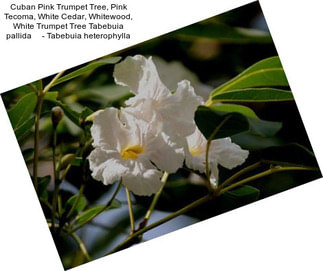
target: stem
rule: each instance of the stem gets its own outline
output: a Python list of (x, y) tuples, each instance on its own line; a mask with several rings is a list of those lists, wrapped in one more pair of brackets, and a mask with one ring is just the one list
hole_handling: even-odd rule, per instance
[(213, 198), (213, 194), (209, 194), (199, 199), (179, 210), (168, 216), (167, 216), (160, 220), (147, 226), (144, 228), (139, 230), (132, 234), (116, 247), (106, 254), (104, 255), (108, 255), (118, 251), (126, 247), (128, 246), (126, 245), (132, 244), (132, 241), (147, 231), (159, 226), (160, 225), (178, 216), (183, 214), (200, 205), (204, 203), (205, 203)]
[(72, 206), (70, 210), (66, 216), (66, 220), (68, 220), (68, 219), (73, 213), (75, 209), (78, 204), (80, 199), (83, 194), (84, 188), (85, 188), (85, 184), (83, 183), (80, 187), (78, 194), (78, 195)]
[(162, 184), (162, 186), (158, 192), (155, 195), (148, 210), (147, 211), (143, 221), (141, 222), (140, 227), (141, 228), (145, 227), (147, 224), (157, 203), (161, 195), (166, 183), (169, 176), (169, 174), (168, 172), (164, 172), (164, 173), (161, 180)]
[(309, 168), (303, 167), (273, 167), (275, 168), (271, 168), (265, 171), (252, 176), (246, 178), (242, 180), (224, 188), (219, 192), (219, 196), (220, 195), (230, 190), (242, 185), (246, 183), (262, 177), (264, 177), (278, 172), (287, 171), (297, 170), (308, 171), (313, 171), (313, 168), (307, 167)]
[(54, 87), (54, 84), (58, 78), (62, 76), (61, 75), (66, 71), (62, 71), (60, 72), (52, 79), (48, 85), (46, 85), (46, 86), (42, 92), (44, 96), (49, 90), (50, 90), (53, 85)]
[(38, 95), (38, 92), (36, 87), (31, 83), (27, 84), (32, 88), (36, 95)]
[(89, 255), (85, 245), (84, 243), (77, 234), (73, 233), (71, 235), (76, 242), (77, 242), (82, 253), (86, 259), (87, 261), (91, 261), (91, 259)]
[(107, 203), (96, 215), (85, 221), (83, 224), (76, 227), (69, 232), (70, 233), (72, 233), (83, 227), (86, 224), (91, 221), (100, 214), (107, 208), (111, 205), (113, 201), (116, 197), (122, 186), (122, 181), (120, 181), (110, 200)]
[(65, 169), (63, 173), (61, 174), (60, 179), (63, 181), (66, 177), (67, 174), (70, 169), (75, 158), (79, 155), (80, 151), (79, 149), (78, 149), (75, 155), (75, 157), (68, 165)]
[(222, 183), (217, 189), (219, 190), (226, 186), (234, 180), (247, 172), (257, 168), (260, 166), (261, 166), (262, 162), (257, 162), (249, 166), (244, 168), (231, 176)]
[[(91, 259), (87, 251), (86, 247), (84, 243), (80, 238), (79, 236), (74, 233), (71, 234), (71, 235), (73, 238), (78, 244), (81, 251), (85, 257), (87, 261), (91, 261)], [(51, 227), (55, 228), (59, 228), (61, 226), (58, 224), (52, 224), (51, 222), (47, 222), (48, 226)], [(62, 229), (65, 231), (69, 234), (71, 233), (67, 232), (65, 228)]]
[(70, 210), (66, 216), (65, 220), (69, 220), (68, 219), (73, 213), (76, 207), (77, 206), (85, 188), (85, 184), (87, 180), (86, 163), (86, 157), (84, 157), (84, 145), (82, 148), (81, 154), (82, 152), (82, 183), (79, 190), (78, 195), (72, 206)]
[[(59, 185), (56, 181), (55, 183), (55, 186), (53, 194), (52, 209), (52, 223), (53, 221), (52, 225), (56, 224), (55, 223), (56, 209), (57, 202), (59, 191)], [(55, 231), (55, 228), (52, 229)]]
[(83, 150), (84, 152), (83, 148), (87, 149), (86, 148), (92, 143), (92, 140), (91, 140), (87, 142), (84, 146), (80, 145), (75, 154), (75, 158), (69, 163), (65, 169), (65, 170), (61, 175), (60, 179), (63, 181), (65, 178), (72, 165), (73, 161), (80, 155), (83, 155)]
[(57, 137), (56, 128), (54, 128), (53, 134), (53, 138), (52, 155), (53, 165), (54, 183), (54, 189), (52, 205), (52, 223), (53, 227), (52, 228), (54, 232), (55, 230), (55, 226), (54, 228), (55, 222), (56, 208), (58, 196), (58, 188), (59, 188), (56, 171), (56, 149)]
[[(283, 171), (298, 170), (307, 170), (312, 171), (317, 169), (309, 167), (275, 167), (250, 177), (244, 179), (240, 181), (222, 189), (217, 189), (212, 193), (208, 194), (205, 196), (199, 199), (179, 210), (168, 216), (167, 216), (160, 220), (137, 231), (130, 235), (122, 242), (117, 246), (105, 255), (108, 255), (128, 247), (136, 242), (138, 238), (146, 232), (162, 224), (199, 206), (207, 202), (228, 191), (236, 187), (244, 184), (251, 181), (274, 173)], [(247, 171), (246, 169), (250, 169), (256, 167), (256, 163), (244, 169), (243, 173), (239, 172), (234, 175), (225, 181), (225, 182), (229, 183), (228, 180), (233, 181), (233, 176), (237, 177), (238, 173), (241, 175)]]
[(135, 227), (134, 218), (133, 209), (132, 207), (131, 196), (130, 192), (127, 187), (126, 190), (126, 195), (127, 193), (128, 206), (129, 214), (131, 229), (131, 234), (135, 231)]
[(39, 125), (42, 106), (45, 94), (48, 92), (58, 78), (62, 75), (64, 71), (58, 73), (46, 87), (41, 91), (37, 94), (37, 101), (35, 117), (35, 122), (34, 143), (34, 149), (33, 170), (33, 182), (36, 192), (38, 192), (38, 183), (37, 179), (38, 175), (38, 168), (39, 148)]
[(47, 200), (40, 198), (39, 197), (40, 202), (41, 202), (47, 206), (47, 208), (49, 208), (52, 213), (52, 206)]

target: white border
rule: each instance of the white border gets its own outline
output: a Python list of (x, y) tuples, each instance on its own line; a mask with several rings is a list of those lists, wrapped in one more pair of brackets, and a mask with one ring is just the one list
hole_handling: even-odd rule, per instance
[[(323, 264), (320, 257), (323, 241), (322, 198), (323, 182), (318, 180), (233, 211), (164, 236), (143, 244), (73, 269), (74, 270), (104, 270), (116, 268), (120, 270), (194, 270), (198, 269), (227, 270), (322, 270)], [(134, 9), (137, 19), (132, 31), (137, 33), (136, 38), (129, 43), (104, 44), (100, 42), (88, 44), (58, 43), (32, 43), (24, 42), (8, 43), (1, 41), (1, 92), (6, 90), (89, 60), (200, 20), (220, 13), (251, 1), (170, 1), (137, 1)], [(1, 186), (0, 193), (0, 205), (1, 215), (0, 230), (1, 270), (63, 270), (62, 266), (43, 216), (39, 203), (31, 184), (24, 162), (2, 103), (0, 107), (1, 139), (0, 144)], [(317, 158), (322, 169), (323, 148), (319, 141), (323, 138), (323, 131), (319, 115), (322, 114), (321, 65), (323, 59), (322, 46), (320, 1), (262, 0), (261, 4), (299, 108)], [(10, 1), (1, 1), (1, 12)], [(21, 74), (20, 78), (12, 78), (11, 74)], [(0, 21), (1, 28), (5, 25)]]

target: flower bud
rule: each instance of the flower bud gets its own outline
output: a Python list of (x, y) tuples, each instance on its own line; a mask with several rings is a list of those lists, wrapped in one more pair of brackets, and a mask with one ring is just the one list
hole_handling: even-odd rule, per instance
[(86, 117), (85, 122), (93, 122), (97, 115), (103, 111), (105, 110), (100, 109), (102, 110), (99, 110)]
[(64, 113), (60, 106), (56, 106), (52, 108), (51, 113), (52, 124), (54, 128), (55, 130), (57, 126), (62, 118), (63, 118), (64, 114)]
[(60, 169), (62, 169), (66, 168), (69, 164), (73, 162), (73, 161), (76, 157), (75, 154), (70, 154), (72, 153), (68, 154), (67, 154), (62, 157), (60, 161)]

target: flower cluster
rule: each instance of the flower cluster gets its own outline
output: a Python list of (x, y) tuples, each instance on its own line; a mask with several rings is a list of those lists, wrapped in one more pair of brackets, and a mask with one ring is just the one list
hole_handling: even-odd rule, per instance
[[(165, 86), (160, 79), (151, 57), (147, 59), (139, 54), (133, 57), (128, 57), (123, 61), (115, 66), (114, 75), (115, 82), (120, 85), (129, 87), (134, 96), (126, 101), (126, 107), (121, 109), (109, 108), (99, 111), (94, 119), (91, 129), (94, 149), (89, 157), (90, 167), (93, 177), (107, 185), (121, 179), (126, 187), (137, 195), (150, 195), (157, 192), (162, 184), (160, 180), (163, 171), (170, 173), (176, 172), (185, 162), (186, 166), (202, 173), (205, 172), (205, 162), (206, 140), (199, 131), (194, 121), (194, 115), (197, 107), (203, 103), (202, 98), (196, 95), (189, 81), (183, 80), (178, 83), (174, 93)], [(248, 151), (242, 150), (238, 145), (231, 143), (230, 138), (213, 140), (210, 149), (210, 159), (211, 181), (215, 185), (218, 173), (217, 165), (220, 164), (225, 167), (232, 168), (244, 162), (248, 155)]]

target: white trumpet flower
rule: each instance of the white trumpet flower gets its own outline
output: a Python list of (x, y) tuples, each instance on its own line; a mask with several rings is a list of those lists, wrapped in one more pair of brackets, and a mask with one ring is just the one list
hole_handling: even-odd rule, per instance
[(89, 157), (90, 168), (94, 179), (101, 181), (106, 185), (111, 184), (118, 180), (122, 179), (124, 185), (135, 194), (140, 195), (150, 195), (157, 192), (160, 188), (162, 184), (160, 178), (162, 174), (161, 170), (171, 173), (176, 171), (183, 163), (184, 157), (183, 148), (178, 147), (175, 143), (169, 141), (167, 137), (151, 133), (152, 127), (144, 121), (136, 118), (126, 112), (118, 110), (114, 108), (107, 108), (96, 115), (91, 130), (94, 148)]
[(183, 80), (177, 84), (177, 89), (174, 94), (162, 83), (151, 57), (147, 59), (139, 54), (133, 57), (128, 57), (123, 61), (115, 66), (114, 73), (115, 82), (120, 85), (129, 87), (131, 91), (135, 96), (126, 101), (127, 108), (125, 110), (135, 116), (153, 124), (156, 133), (163, 132), (172, 137), (180, 137), (187, 136), (194, 132), (195, 127), (194, 118), (194, 114), (197, 108), (202, 102), (202, 98), (196, 95), (193, 88), (188, 80)]
[[(231, 140), (228, 136), (227, 138), (212, 140), (210, 144), (208, 156), (210, 175), (210, 181), (212, 186), (215, 187), (217, 186), (219, 172), (218, 167), (219, 164), (224, 167), (230, 169), (235, 167), (244, 163), (250, 153), (246, 150), (241, 149), (241, 147), (236, 144), (231, 142)], [(195, 132), (186, 138), (187, 144), (185, 150), (185, 163), (187, 167), (200, 172), (201, 173), (206, 173), (206, 156), (207, 140), (199, 130), (196, 126)]]

